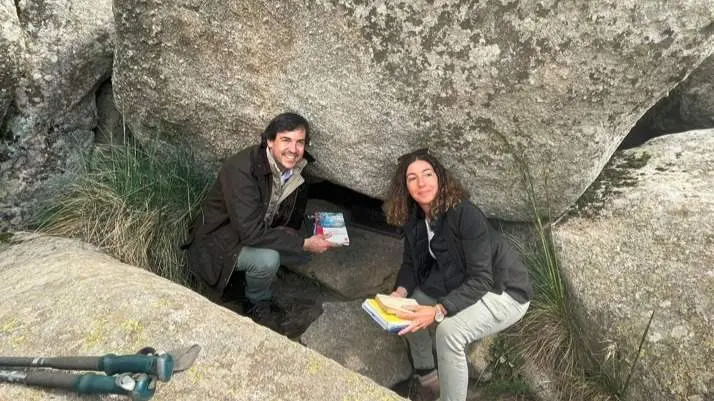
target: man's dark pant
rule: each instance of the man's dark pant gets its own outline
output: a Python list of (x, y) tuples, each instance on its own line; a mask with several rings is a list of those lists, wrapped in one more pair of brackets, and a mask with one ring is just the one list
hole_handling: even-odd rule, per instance
[(279, 252), (273, 249), (263, 248), (243, 247), (236, 261), (235, 271), (245, 271), (245, 297), (252, 303), (269, 300), (272, 298), (271, 284), (275, 280), (277, 272), (281, 264), (295, 265), (305, 263), (311, 259), (309, 255), (286, 258), (281, 256)]
[(280, 253), (272, 249), (261, 248), (243, 247), (236, 261), (235, 271), (245, 271), (245, 297), (252, 303), (269, 300), (272, 298), (271, 285), (275, 278), (280, 265)]

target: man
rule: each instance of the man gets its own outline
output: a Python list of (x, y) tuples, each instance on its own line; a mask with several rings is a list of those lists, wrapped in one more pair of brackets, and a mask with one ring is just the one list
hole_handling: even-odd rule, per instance
[(309, 261), (309, 253), (322, 253), (333, 246), (324, 235), (314, 235), (306, 238), (298, 232), (303, 220), (307, 199), (307, 185), (301, 174), (306, 165), (314, 159), (304, 151), (309, 143), (310, 129), (308, 122), (299, 114), (285, 113), (277, 116), (269, 123), (261, 137), (261, 143), (247, 148), (226, 160), (198, 215), (192, 224), (188, 253), (188, 264), (193, 273), (221, 295), (235, 271), (245, 272), (245, 295), (247, 299), (244, 310), (256, 322), (277, 331), (281, 324), (271, 311), (271, 285), (281, 264), (295, 264)]

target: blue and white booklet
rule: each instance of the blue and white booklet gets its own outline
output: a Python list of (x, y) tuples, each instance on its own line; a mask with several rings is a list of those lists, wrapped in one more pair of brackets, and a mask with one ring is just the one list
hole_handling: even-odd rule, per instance
[(314, 230), (313, 234), (329, 234), (328, 240), (334, 244), (340, 246), (349, 246), (349, 238), (343, 213), (339, 212), (314, 212)]

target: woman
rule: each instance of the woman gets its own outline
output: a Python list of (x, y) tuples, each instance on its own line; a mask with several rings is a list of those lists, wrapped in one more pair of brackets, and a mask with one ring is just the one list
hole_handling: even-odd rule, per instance
[[(470, 343), (503, 330), (518, 321), (526, 313), (532, 293), (526, 268), (517, 254), (488, 222), (481, 210), (470, 201), (468, 193), (460, 184), (427, 149), (421, 149), (400, 157), (397, 170), (392, 180), (385, 208), (388, 223), (404, 227), (404, 249), (402, 265), (398, 273), (393, 296), (415, 298), (421, 306), (400, 316), (412, 322), (399, 333), (407, 338), (416, 374), (410, 393), (411, 400), (436, 400), (441, 392), (441, 401), (465, 401), (467, 393), (468, 372), (465, 348)], [(433, 340), (427, 328), (438, 323)], [(437, 362), (431, 351), (435, 342)]]

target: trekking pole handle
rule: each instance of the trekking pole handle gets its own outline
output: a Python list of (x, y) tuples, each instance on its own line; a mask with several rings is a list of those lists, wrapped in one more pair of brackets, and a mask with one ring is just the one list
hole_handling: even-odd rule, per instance
[(174, 372), (174, 363), (173, 358), (170, 354), (148, 355), (124, 355), (120, 356), (109, 354), (99, 358), (98, 369), (109, 375), (131, 372), (132, 373), (142, 373), (154, 376), (159, 380), (166, 382), (170, 380)]

